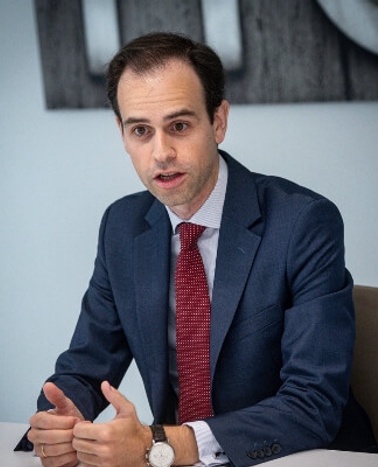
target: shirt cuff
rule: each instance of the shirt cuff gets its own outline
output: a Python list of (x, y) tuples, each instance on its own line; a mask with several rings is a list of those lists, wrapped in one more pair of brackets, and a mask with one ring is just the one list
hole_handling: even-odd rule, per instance
[(209, 426), (206, 422), (202, 421), (191, 422), (185, 423), (185, 425), (189, 426), (193, 429), (195, 436), (197, 444), (200, 462), (205, 466), (220, 465), (230, 464), (229, 460), (213, 434)]

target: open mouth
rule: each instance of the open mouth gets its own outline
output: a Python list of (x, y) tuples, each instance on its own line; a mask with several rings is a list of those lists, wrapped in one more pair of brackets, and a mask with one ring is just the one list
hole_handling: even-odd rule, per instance
[(166, 173), (158, 175), (158, 177), (157, 178), (162, 181), (171, 181), (182, 175), (181, 173), (176, 172), (174, 173)]
[(169, 187), (175, 187), (181, 180), (184, 176), (184, 173), (178, 172), (172, 172), (170, 173), (162, 173), (156, 176), (155, 180), (162, 186)]

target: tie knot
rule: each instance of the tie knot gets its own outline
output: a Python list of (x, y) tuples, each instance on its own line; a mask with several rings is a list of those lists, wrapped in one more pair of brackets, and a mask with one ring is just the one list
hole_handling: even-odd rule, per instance
[(206, 228), (207, 227), (191, 223), (181, 223), (179, 226), (179, 233), (181, 246), (181, 250), (187, 250), (195, 248), (197, 244), (197, 240)]

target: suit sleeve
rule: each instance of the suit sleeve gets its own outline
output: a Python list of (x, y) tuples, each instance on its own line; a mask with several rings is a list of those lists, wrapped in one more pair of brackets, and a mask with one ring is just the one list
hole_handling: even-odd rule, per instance
[[(97, 255), (93, 274), (87, 291), (83, 299), (80, 315), (68, 350), (61, 354), (57, 360), (55, 372), (48, 380), (53, 382), (64, 391), (65, 395), (75, 403), (86, 419), (93, 420), (106, 407), (107, 403), (102, 395), (100, 387), (102, 380), (109, 380), (113, 386), (118, 386), (125, 372), (131, 361), (132, 356), (122, 328), (112, 290), (107, 268), (106, 247), (107, 241), (107, 221), (110, 207), (104, 215), (100, 229)], [(43, 411), (51, 407), (41, 392), (38, 402), (38, 409)]]
[(290, 306), (284, 310), (284, 327), (281, 344), (282, 364), (280, 375), (281, 387), (274, 396), (264, 399), (253, 406), (215, 416), (207, 421), (213, 433), (232, 463), (238, 466), (254, 465), (299, 451), (327, 446), (336, 435), (341, 422), (343, 409), (348, 400), (350, 371), (354, 341), (354, 314), (352, 298), (352, 280), (344, 264), (343, 222), (337, 208), (324, 198), (312, 201), (300, 210), (293, 225), (287, 248), (286, 269), (286, 279), (291, 298)]

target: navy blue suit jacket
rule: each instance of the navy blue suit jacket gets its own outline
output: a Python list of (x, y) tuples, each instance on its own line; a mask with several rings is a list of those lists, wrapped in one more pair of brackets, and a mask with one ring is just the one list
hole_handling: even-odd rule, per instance
[[(215, 436), (233, 464), (243, 467), (301, 450), (327, 446), (336, 437), (349, 396), (349, 381), (354, 339), (354, 316), (352, 298), (352, 280), (344, 265), (343, 224), (337, 208), (324, 197), (283, 179), (252, 173), (228, 155), (222, 152), (230, 171), (220, 231), (211, 312), (211, 366), (212, 400), (215, 416), (207, 420)], [(171, 227), (165, 207), (147, 191), (122, 198), (109, 207), (102, 221), (95, 267), (70, 347), (57, 361), (56, 372), (50, 379), (59, 385), (87, 418), (94, 419), (105, 406), (99, 384), (106, 379), (117, 387), (133, 358), (140, 371), (155, 421), (161, 423), (174, 423), (176, 400), (169, 380), (167, 329)], [(48, 407), (42, 395), (39, 400), (39, 410)]]

